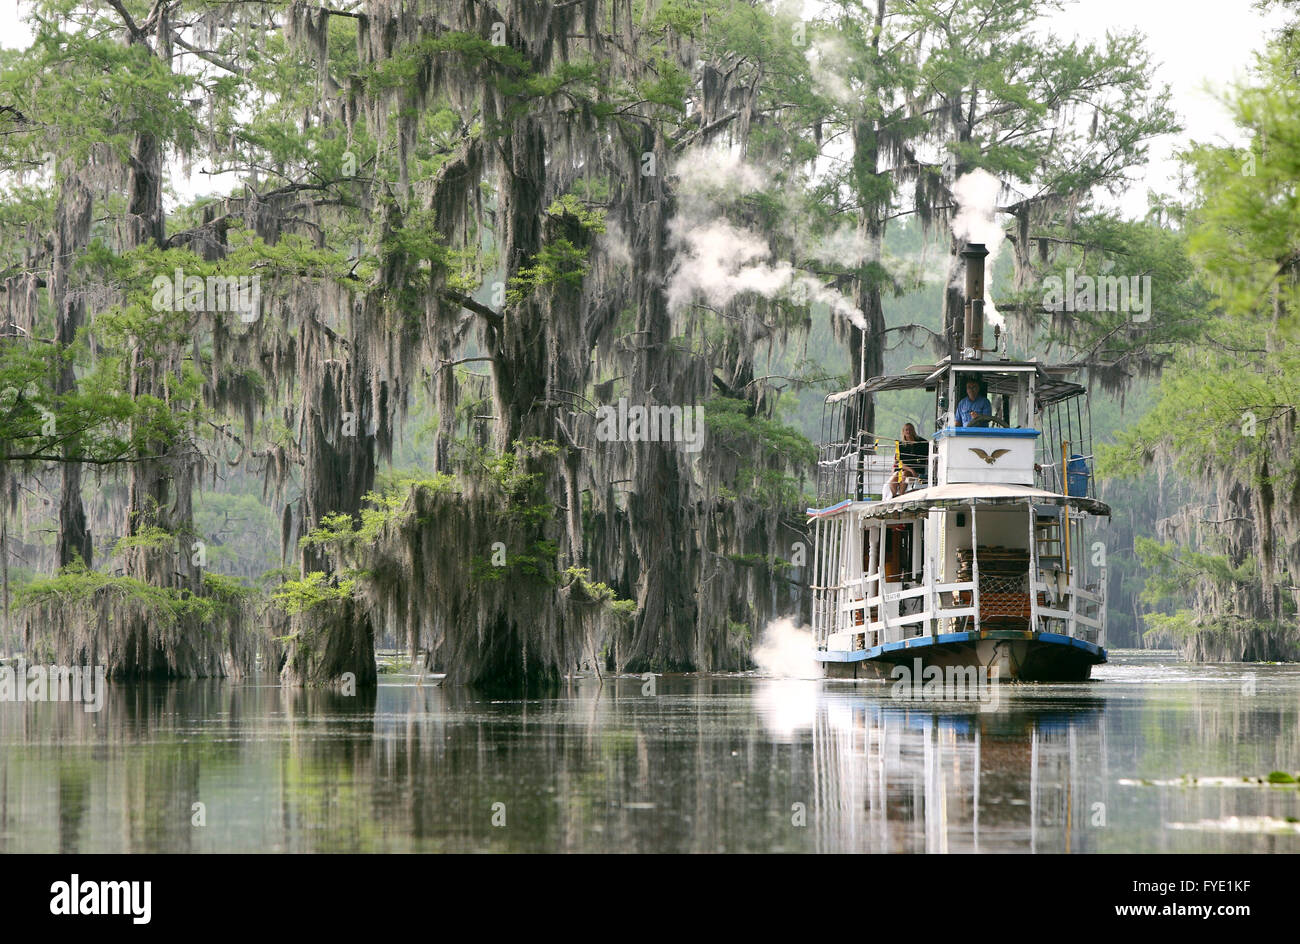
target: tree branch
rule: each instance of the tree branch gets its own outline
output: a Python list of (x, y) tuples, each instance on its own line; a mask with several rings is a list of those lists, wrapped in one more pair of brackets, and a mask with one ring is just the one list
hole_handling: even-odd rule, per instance
[(465, 309), (481, 316), (496, 328), (501, 329), (504, 324), (504, 317), (490, 308), (470, 297), (451, 290), (443, 290), (443, 297)]

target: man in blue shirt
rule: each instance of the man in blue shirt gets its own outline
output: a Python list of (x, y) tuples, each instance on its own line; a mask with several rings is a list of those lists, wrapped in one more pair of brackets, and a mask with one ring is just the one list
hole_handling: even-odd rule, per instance
[(966, 397), (959, 402), (956, 409), (956, 425), (960, 427), (977, 426), (987, 426), (992, 416), (992, 407), (988, 398), (980, 395), (980, 386), (978, 381), (971, 379), (966, 382)]

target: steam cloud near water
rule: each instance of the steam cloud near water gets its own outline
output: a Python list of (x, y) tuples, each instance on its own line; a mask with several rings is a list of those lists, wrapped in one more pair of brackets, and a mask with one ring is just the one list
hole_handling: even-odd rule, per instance
[(814, 646), (811, 629), (806, 626), (797, 626), (791, 618), (781, 618), (768, 623), (761, 634), (759, 642), (753, 651), (753, 659), (763, 674), (787, 678), (816, 679), (822, 676), (821, 668), (812, 656)]

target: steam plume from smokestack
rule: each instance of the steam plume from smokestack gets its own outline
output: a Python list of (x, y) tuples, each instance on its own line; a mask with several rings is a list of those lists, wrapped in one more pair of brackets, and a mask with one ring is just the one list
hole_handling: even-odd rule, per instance
[(1002, 185), (993, 175), (982, 169), (977, 169), (958, 178), (953, 185), (953, 196), (959, 210), (952, 220), (951, 229), (958, 240), (984, 244), (989, 253), (985, 263), (985, 291), (984, 314), (989, 324), (1005, 328), (1005, 320), (996, 309), (992, 301), (990, 288), (993, 266), (1005, 237), (1005, 232), (997, 220), (997, 201)]

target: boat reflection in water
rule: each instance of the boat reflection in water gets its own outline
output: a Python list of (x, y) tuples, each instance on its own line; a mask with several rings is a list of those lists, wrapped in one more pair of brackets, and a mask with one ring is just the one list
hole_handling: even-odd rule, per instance
[[(814, 801), (807, 820), (818, 851), (907, 852), (1097, 852), (1098, 829), (1105, 829), (1110, 788), (1101, 699), (1082, 694), (1065, 698), (1056, 693), (1048, 706), (1027, 701), (1022, 704), (998, 704), (998, 688), (982, 699), (937, 701), (921, 698), (894, 699), (890, 683), (864, 690), (859, 686), (825, 690), (812, 718)], [(759, 696), (769, 708), (801, 701), (788, 689), (809, 683), (773, 681), (776, 691)], [(791, 726), (777, 711), (766, 716), (774, 727)], [(808, 719), (806, 700), (801, 714)]]

